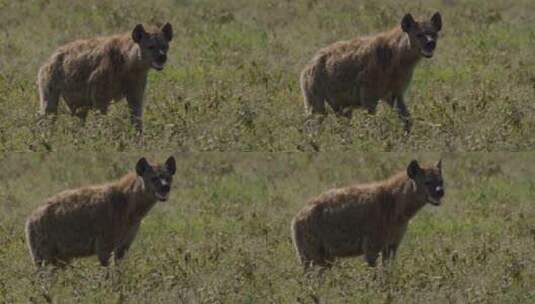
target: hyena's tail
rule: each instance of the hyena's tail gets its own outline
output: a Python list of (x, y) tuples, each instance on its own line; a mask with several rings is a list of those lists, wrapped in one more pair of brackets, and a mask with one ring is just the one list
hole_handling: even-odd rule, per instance
[(56, 54), (39, 69), (37, 80), (38, 90), (39, 88), (40, 108), (39, 112), (41, 115), (50, 114), (56, 114), (59, 100), (61, 92), (60, 88), (63, 81), (62, 62), (63, 56), (60, 54)]
[(300, 75), (300, 85), (303, 95), (305, 112), (307, 115), (316, 114), (326, 114), (325, 103), (327, 95), (326, 92), (326, 81), (327, 81), (324, 70), (325, 59), (321, 56), (314, 58), (312, 62), (304, 68)]

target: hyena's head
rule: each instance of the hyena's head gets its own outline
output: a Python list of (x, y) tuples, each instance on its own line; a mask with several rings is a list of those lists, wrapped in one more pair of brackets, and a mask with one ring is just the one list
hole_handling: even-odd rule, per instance
[(145, 189), (156, 199), (160, 201), (165, 201), (168, 199), (171, 188), (172, 178), (176, 171), (176, 165), (174, 157), (170, 156), (167, 160), (164, 165), (156, 164), (150, 164), (143, 156), (138, 162), (136, 166), (136, 173), (143, 178)]
[(159, 71), (163, 69), (167, 59), (167, 52), (169, 48), (169, 43), (172, 39), (173, 33), (172, 26), (167, 22), (163, 27), (147, 30), (140, 24), (136, 25), (132, 33), (132, 38), (134, 42), (138, 44), (141, 51), (141, 60), (147, 65)]
[(434, 166), (428, 167), (420, 167), (416, 160), (412, 160), (407, 168), (407, 174), (416, 184), (418, 195), (424, 198), (429, 203), (436, 206), (441, 205), (441, 200), (445, 193), (442, 175), (441, 165), (441, 161), (438, 161)]
[(414, 20), (411, 14), (406, 14), (401, 21), (401, 27), (403, 31), (407, 33), (411, 42), (411, 45), (418, 47), (420, 54), (428, 58), (432, 57), (437, 44), (438, 34), (442, 27), (442, 19), (440, 13), (436, 12), (429, 20), (418, 22)]

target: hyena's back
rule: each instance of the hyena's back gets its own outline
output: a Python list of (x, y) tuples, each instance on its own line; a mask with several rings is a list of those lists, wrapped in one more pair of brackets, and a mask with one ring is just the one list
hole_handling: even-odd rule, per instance
[[(311, 201), (307, 206), (299, 211), (292, 221), (292, 235), (299, 260), (307, 267), (311, 264), (322, 265), (329, 265), (335, 257), (353, 256), (363, 254), (365, 245), (377, 224), (371, 219), (376, 217), (377, 209), (372, 202), (377, 196), (367, 188), (346, 188), (327, 192)], [(355, 195), (352, 191), (365, 195)], [(354, 202), (348, 205), (346, 201)]]
[(358, 106), (360, 103), (360, 86), (365, 79), (370, 76), (370, 66), (374, 64), (374, 59), (372, 55), (372, 40), (367, 37), (346, 41), (340, 41), (318, 51), (311, 61), (302, 71), (300, 80), (302, 92), (304, 96), (305, 107), (307, 114), (316, 113), (325, 113), (325, 102), (329, 103), (336, 112), (348, 106)]
[(38, 83), (41, 99), (41, 111), (43, 115), (47, 111), (56, 112), (60, 96), (62, 97), (73, 113), (81, 107), (94, 107), (103, 109), (108, 104), (107, 100), (113, 99), (118, 100), (122, 97), (122, 78), (118, 76), (127, 61), (120, 52), (122, 42), (120, 35), (110, 37), (74, 41), (58, 48), (50, 58), (43, 64), (38, 73)]
[[(70, 202), (66, 205), (61, 199), (57, 199), (43, 206), (35, 211), (28, 219), (26, 223), (26, 232), (28, 244), (31, 254), (35, 263), (39, 265), (44, 261), (48, 261), (53, 263), (64, 262), (68, 262), (71, 258), (89, 256), (95, 254), (96, 245), (95, 242), (97, 237), (104, 232), (101, 224), (102, 218), (107, 213), (102, 211), (102, 206), (90, 203), (90, 198), (84, 198), (81, 192), (82, 197), (71, 197), (79, 200)], [(67, 193), (74, 193), (72, 190), (61, 194), (68, 197)]]

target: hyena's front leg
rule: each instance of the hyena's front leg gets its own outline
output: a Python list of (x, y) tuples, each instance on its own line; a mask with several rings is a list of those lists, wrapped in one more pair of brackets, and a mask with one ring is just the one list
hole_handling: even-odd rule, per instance
[(359, 88), (359, 101), (360, 105), (367, 109), (368, 113), (372, 115), (376, 113), (377, 106), (379, 101), (376, 97), (369, 95), (364, 85)]
[(377, 259), (378, 259), (379, 252), (369, 252), (365, 254), (365, 259), (368, 264), (368, 266), (372, 267), (376, 267), (377, 263)]
[(130, 111), (130, 115), (132, 124), (140, 136), (143, 132), (143, 101), (146, 79), (145, 81), (141, 81), (133, 83), (129, 88), (126, 96), (128, 104)]
[(382, 249), (379, 245), (379, 244), (378, 240), (377, 240), (372, 237), (365, 237), (363, 241), (363, 248), (364, 256), (366, 261), (370, 267), (375, 267), (377, 264), (377, 260)]
[(390, 241), (383, 249), (382, 254), (383, 264), (385, 264), (390, 260), (394, 260), (396, 256), (397, 250), (406, 232), (408, 225), (404, 223), (397, 231), (397, 232)]
[(119, 247), (115, 250), (114, 255), (114, 259), (116, 264), (122, 259), (130, 247), (138, 232), (140, 224), (138, 223), (130, 229)]
[(404, 130), (408, 135), (411, 131), (412, 125), (412, 121), (411, 116), (406, 106), (403, 95), (399, 94), (401, 95), (396, 95), (392, 97), (387, 100), (387, 103), (391, 106), (397, 111), (400, 118), (403, 121), (404, 125)]
[(113, 251), (113, 241), (108, 238), (110, 237), (101, 236), (97, 238), (95, 244), (95, 250), (96, 252), (101, 265), (105, 267), (109, 266), (109, 260)]
[(399, 245), (400, 244), (388, 244), (383, 248), (382, 253), (381, 251), (383, 265), (385, 265), (390, 261), (394, 260), (396, 255), (397, 249)]

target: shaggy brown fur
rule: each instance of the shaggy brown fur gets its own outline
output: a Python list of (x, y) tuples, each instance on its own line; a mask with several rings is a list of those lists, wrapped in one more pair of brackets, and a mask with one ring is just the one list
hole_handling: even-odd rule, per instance
[(394, 258), (397, 249), (407, 229), (408, 223), (418, 210), (428, 202), (434, 205), (439, 205), (444, 192), (440, 161), (433, 167), (421, 168), (415, 160), (409, 164), (406, 172), (401, 172), (384, 181), (375, 183), (359, 185), (327, 191), (309, 202), (294, 218), (292, 222), (292, 237), (300, 262), (307, 268), (312, 265), (330, 266), (336, 257), (358, 256), (364, 254), (369, 266), (375, 266), (379, 252), (382, 252), (383, 261)]
[(301, 87), (304, 97), (304, 104), (307, 114), (319, 113), (326, 114), (325, 103), (326, 101), (337, 114), (350, 117), (352, 108), (357, 107), (365, 107), (371, 114), (375, 113), (378, 101), (382, 99), (397, 110), (404, 123), (406, 132), (410, 132), (412, 123), (403, 96), (411, 80), (414, 68), (422, 56), (431, 57), (436, 46), (437, 34), (441, 29), (442, 24), (440, 13), (435, 13), (430, 21), (416, 22), (409, 13), (403, 18), (401, 25), (389, 31), (368, 37), (361, 37), (348, 41), (340, 41), (320, 50), (302, 72), (300, 79)]
[(38, 75), (38, 83), (40, 99), (40, 114), (56, 114), (60, 96), (64, 99), (72, 114), (85, 119), (89, 108), (94, 108), (105, 114), (112, 100), (117, 101), (126, 97), (131, 113), (132, 122), (138, 131), (142, 132), (143, 98), (148, 72), (151, 67), (157, 70), (162, 70), (167, 58), (168, 43), (172, 38), (172, 26), (168, 23), (161, 28), (150, 27), (147, 32), (142, 25), (137, 25), (131, 33), (120, 35), (83, 40), (78, 40), (60, 47), (40, 69)]
[(97, 254), (101, 264), (106, 267), (113, 251), (116, 262), (123, 257), (133, 241), (137, 233), (142, 219), (157, 202), (167, 200), (176, 166), (174, 158), (170, 157), (163, 166), (156, 164), (149, 164), (145, 158), (141, 158), (136, 165), (136, 172), (131, 172), (117, 181), (105, 185), (84, 187), (79, 189), (64, 191), (46, 200), (44, 204), (31, 214), (26, 223), (26, 238), (33, 261), (38, 267), (44, 264), (63, 265), (69, 262), (72, 258), (88, 256)]

